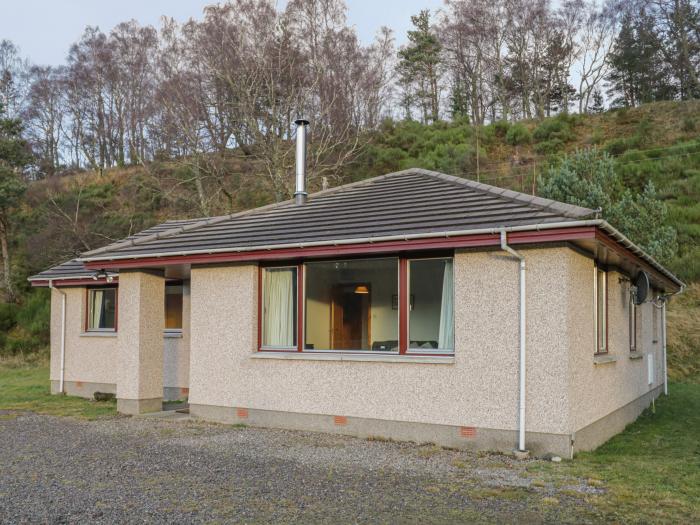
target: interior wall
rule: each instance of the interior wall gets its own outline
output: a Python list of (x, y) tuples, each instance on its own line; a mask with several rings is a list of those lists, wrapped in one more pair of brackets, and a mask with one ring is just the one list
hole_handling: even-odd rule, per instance
[(444, 267), (444, 261), (435, 259), (430, 261), (432, 269), (436, 272), (432, 279), (417, 279), (413, 281), (409, 294), (414, 296), (413, 307), (409, 317), (409, 332), (411, 341), (438, 341), (439, 335)]

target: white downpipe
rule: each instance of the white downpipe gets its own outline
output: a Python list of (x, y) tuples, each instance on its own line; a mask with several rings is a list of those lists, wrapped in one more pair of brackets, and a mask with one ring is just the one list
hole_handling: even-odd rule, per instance
[(65, 347), (66, 325), (66, 294), (61, 290), (53, 286), (53, 280), (49, 280), (49, 288), (56, 291), (61, 294), (61, 327), (60, 350), (60, 367), (59, 388), (59, 392), (63, 394), (64, 390), (65, 364)]
[(523, 452), (527, 450), (525, 446), (525, 418), (526, 412), (525, 408), (526, 400), (526, 266), (524, 256), (517, 252), (507, 244), (507, 234), (505, 228), (501, 232), (501, 249), (507, 252), (519, 261), (520, 272), (519, 273), (520, 294), (519, 307), (519, 419), (518, 442), (518, 450)]
[(667, 361), (667, 348), (666, 325), (666, 308), (667, 302), (665, 299), (662, 304), (662, 346), (663, 356), (664, 378), (664, 394), (668, 397), (668, 384)]

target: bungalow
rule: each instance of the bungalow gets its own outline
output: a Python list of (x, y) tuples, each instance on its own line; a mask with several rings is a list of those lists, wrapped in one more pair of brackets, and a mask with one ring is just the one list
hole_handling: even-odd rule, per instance
[(51, 391), (90, 397), (97, 391), (116, 393), (118, 411), (129, 414), (161, 410), (163, 399), (188, 398), (191, 415), (214, 421), (429, 442), (461, 448), (529, 451), (571, 457), (575, 451), (595, 448), (634, 420), (666, 387), (665, 298), (682, 290), (683, 283), (591, 210), (421, 169), (411, 169), (305, 195), (302, 144), (297, 169), (297, 192), (293, 200), (220, 217), (167, 222), (31, 277), (32, 285), (51, 287)]

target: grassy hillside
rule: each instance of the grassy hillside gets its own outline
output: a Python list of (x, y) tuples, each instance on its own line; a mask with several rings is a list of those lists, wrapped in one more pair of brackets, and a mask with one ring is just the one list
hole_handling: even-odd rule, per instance
[[(546, 176), (547, 168), (575, 149), (595, 147), (611, 154), (627, 186), (639, 190), (651, 179), (670, 209), (669, 220), (679, 233), (679, 251), (669, 265), (686, 282), (700, 282), (700, 101), (654, 103), (639, 108), (613, 111), (595, 115), (564, 115), (538, 121), (527, 121), (515, 124), (500, 122), (477, 128), (464, 121), (442, 122), (427, 126), (414, 122), (386, 122), (372, 135), (363, 151), (331, 184), (353, 181), (414, 166), (438, 170), (529, 193), (536, 193), (538, 177)], [(46, 323), (32, 315), (46, 316), (42, 292), (28, 293), (26, 275), (168, 219), (220, 214), (271, 203), (273, 195), (261, 169), (235, 152), (203, 171), (195, 171), (191, 160), (160, 161), (144, 166), (111, 169), (103, 172), (81, 172), (39, 181), (30, 186), (25, 207), (18, 216), (15, 227), (14, 262), (17, 286), (25, 290), (24, 306), (0, 309), (0, 326), (7, 328), (0, 347), (11, 347), (13, 353), (36, 347), (46, 341)], [(674, 304), (669, 319), (673, 327), (686, 327), (673, 338), (678, 360), (671, 360), (681, 375), (698, 373), (698, 364), (700, 306), (697, 300), (697, 288), (693, 288), (694, 299), (682, 299)], [(316, 190), (321, 182), (312, 178), (309, 189)]]
[(530, 121), (514, 124), (499, 122), (476, 129), (465, 122), (443, 123), (425, 126), (415, 122), (387, 123), (376, 135), (372, 144), (351, 171), (352, 178), (415, 166), (442, 171), (529, 193), (537, 192), (537, 178), (546, 174), (547, 167), (568, 153), (577, 149), (595, 147), (607, 152), (615, 159), (616, 167), (629, 187), (640, 191), (649, 180), (653, 181), (669, 208), (670, 222), (678, 230), (680, 249), (678, 256), (671, 264), (673, 270), (688, 281), (700, 280), (700, 100), (686, 102), (663, 102), (632, 109), (623, 109), (595, 115), (562, 115), (539, 122)]

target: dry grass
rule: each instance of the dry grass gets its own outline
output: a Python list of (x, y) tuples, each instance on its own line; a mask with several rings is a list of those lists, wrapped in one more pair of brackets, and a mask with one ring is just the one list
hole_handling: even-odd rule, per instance
[(668, 353), (669, 377), (673, 380), (700, 382), (700, 283), (691, 283), (683, 294), (674, 298), (670, 303), (667, 314), (668, 333), (667, 337)]

